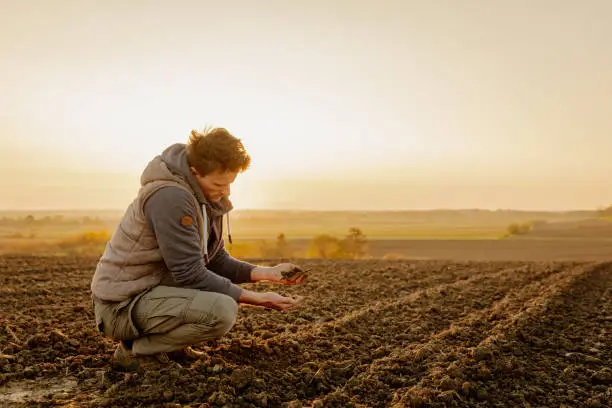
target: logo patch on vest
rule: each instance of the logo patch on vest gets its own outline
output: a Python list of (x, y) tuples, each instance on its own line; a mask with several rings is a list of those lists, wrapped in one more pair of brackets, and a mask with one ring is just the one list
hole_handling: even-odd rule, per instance
[(193, 225), (193, 218), (190, 216), (183, 216), (181, 219), (181, 225), (186, 226), (184, 227), (189, 227)]

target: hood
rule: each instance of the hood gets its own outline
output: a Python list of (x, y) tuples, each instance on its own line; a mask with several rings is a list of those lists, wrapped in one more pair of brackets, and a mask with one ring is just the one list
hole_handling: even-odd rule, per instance
[(208, 230), (209, 226), (208, 217), (208, 212), (214, 217), (222, 217), (227, 214), (227, 230), (229, 242), (232, 243), (231, 229), (229, 213), (233, 208), (231, 201), (225, 197), (218, 202), (214, 203), (208, 202), (196, 178), (190, 171), (186, 153), (186, 145), (178, 143), (167, 147), (162, 153), (151, 160), (141, 175), (141, 185), (143, 186), (151, 182), (163, 180), (170, 180), (184, 185), (188, 184), (195, 196), (202, 209), (202, 215), (204, 219), (203, 228), (203, 250), (205, 259), (208, 263)]
[(206, 198), (194, 175), (190, 171), (186, 153), (186, 144), (177, 143), (170, 146), (152, 160), (146, 167), (141, 176), (141, 185), (160, 180), (167, 180), (187, 182), (200, 205), (205, 205), (209, 210), (213, 216), (223, 216), (232, 210), (233, 206), (230, 200), (224, 197), (221, 201), (214, 203), (209, 203)]

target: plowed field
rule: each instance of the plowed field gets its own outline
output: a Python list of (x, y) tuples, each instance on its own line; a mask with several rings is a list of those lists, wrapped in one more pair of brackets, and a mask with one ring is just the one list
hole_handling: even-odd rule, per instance
[[(159, 370), (130, 373), (114, 371), (109, 362), (116, 343), (97, 334), (89, 298), (89, 284), (97, 258), (5, 257), (0, 258), (0, 406), (80, 406), (299, 407), (612, 407), (612, 262), (469, 262), (457, 263), (426, 261), (308, 261), (299, 264), (312, 269), (308, 283), (299, 287), (274, 287), (283, 293), (305, 295), (302, 307), (286, 313), (242, 306), (236, 326), (221, 340), (199, 346), (210, 354), (208, 359), (182, 361)], [(268, 290), (268, 284), (253, 284), (255, 290)]]

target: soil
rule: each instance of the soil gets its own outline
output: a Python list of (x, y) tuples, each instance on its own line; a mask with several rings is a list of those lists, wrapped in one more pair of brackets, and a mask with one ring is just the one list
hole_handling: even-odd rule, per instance
[(224, 338), (194, 348), (208, 353), (208, 358), (175, 362), (156, 370), (128, 373), (112, 370), (109, 360), (117, 343), (100, 335), (95, 329), (88, 288), (97, 259), (80, 257), (28, 257), (0, 257), (0, 406), (131, 407), (395, 407), (612, 407), (612, 262), (467, 262), (387, 260), (349, 261), (292, 261), (309, 270), (309, 280), (302, 286), (280, 286), (267, 283), (245, 285), (256, 290), (273, 290), (306, 297), (302, 307), (284, 313), (253, 307), (241, 307), (236, 325)]
[(282, 280), (285, 280), (290, 281), (295, 279), (296, 277), (301, 276), (307, 276), (309, 270), (304, 270), (298, 266), (294, 266), (291, 270), (287, 271), (283, 271), (281, 272)]

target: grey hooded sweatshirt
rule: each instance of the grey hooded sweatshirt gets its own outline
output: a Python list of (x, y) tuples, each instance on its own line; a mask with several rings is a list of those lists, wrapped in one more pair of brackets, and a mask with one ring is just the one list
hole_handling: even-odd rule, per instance
[(176, 144), (169, 147), (147, 165), (141, 177), (141, 187), (136, 197), (127, 209), (119, 225), (108, 243), (96, 269), (91, 285), (94, 298), (109, 301), (125, 301), (157, 285), (177, 286), (227, 294), (237, 301), (243, 290), (235, 284), (251, 282), (250, 276), (254, 265), (234, 259), (225, 251), (223, 236), (223, 217), (227, 216), (229, 229), (229, 213), (233, 208), (231, 202), (225, 198), (217, 203), (208, 203), (197, 181), (190, 171), (184, 144)]

